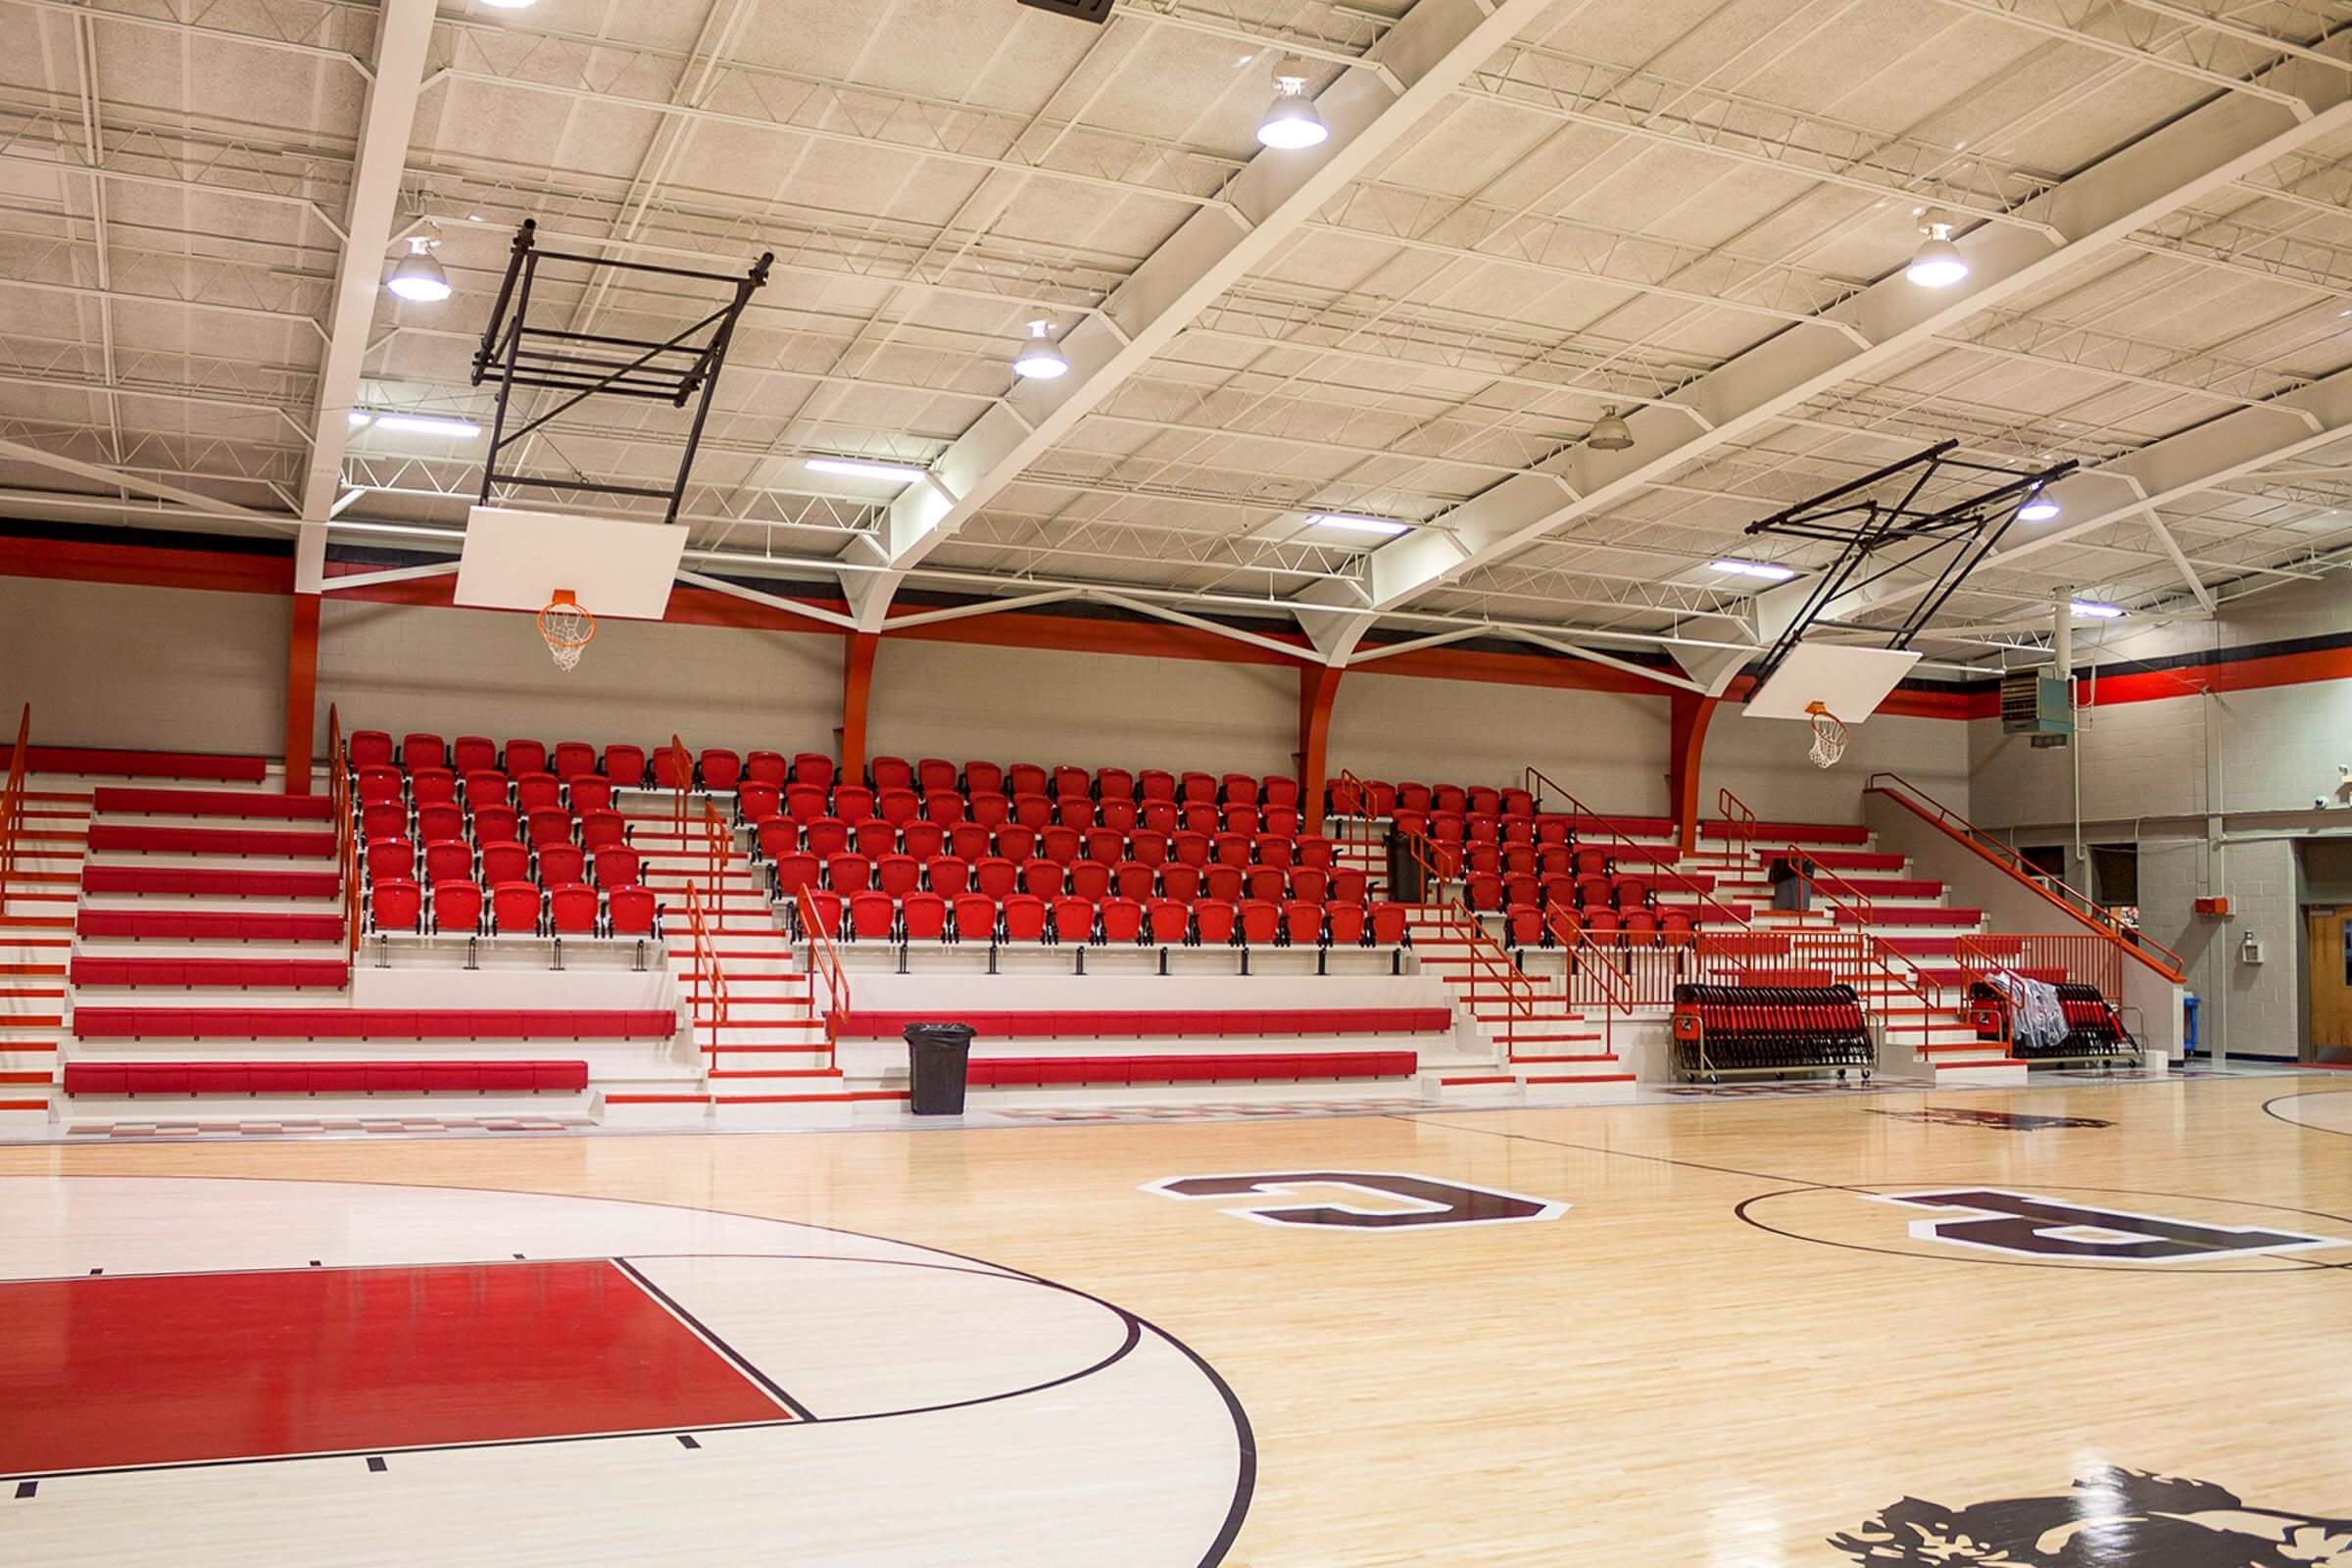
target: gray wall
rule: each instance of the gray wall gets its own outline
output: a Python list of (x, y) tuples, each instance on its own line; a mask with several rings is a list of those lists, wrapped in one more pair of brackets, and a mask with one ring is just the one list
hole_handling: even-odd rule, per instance
[(0, 696), (12, 738), (18, 705), (31, 702), (36, 744), (278, 756), (282, 752), (289, 603), (277, 595), (186, 590), (0, 575)]

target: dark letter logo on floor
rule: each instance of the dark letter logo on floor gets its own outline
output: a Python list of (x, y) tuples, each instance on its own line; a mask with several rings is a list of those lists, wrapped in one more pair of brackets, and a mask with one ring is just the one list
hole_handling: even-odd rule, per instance
[[(1273, 1201), (1231, 1207), (1228, 1212), (1266, 1224), (1359, 1229), (1390, 1229), (1549, 1220), (1559, 1217), (1570, 1205), (1411, 1174), (1337, 1171), (1310, 1171), (1168, 1178), (1147, 1184), (1141, 1190), (1178, 1199), (1262, 1197)], [(1342, 1201), (1316, 1204), (1298, 1201), (1295, 1189), (1306, 1186), (1346, 1186), (1388, 1200), (1375, 1208)]]
[(2246, 1506), (2234, 1494), (2210, 1483), (2111, 1468), (2077, 1483), (2071, 1494), (1997, 1500), (1956, 1509), (1911, 1497), (1892, 1504), (1852, 1533), (1832, 1537), (1829, 1543), (1867, 1568), (2331, 1568), (2352, 1562), (2352, 1519)]
[(2034, 1258), (2064, 1258), (2162, 1263), (2283, 1252), (2350, 1245), (2341, 1239), (2253, 1228), (2221, 1227), (2158, 1215), (2079, 1205), (2062, 1200), (1999, 1190), (1968, 1189), (1874, 1195), (1875, 1200), (1920, 1208), (1953, 1210), (1969, 1216), (1917, 1220), (1909, 1228), (1912, 1238)]

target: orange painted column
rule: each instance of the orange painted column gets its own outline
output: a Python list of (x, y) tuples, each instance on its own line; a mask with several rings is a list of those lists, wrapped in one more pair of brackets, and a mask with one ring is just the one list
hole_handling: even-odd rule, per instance
[(848, 635), (842, 724), (840, 730), (840, 776), (849, 780), (862, 780), (866, 764), (867, 718), (873, 667), (880, 634), (860, 631)]
[(297, 592), (291, 596), (291, 623), (289, 645), (284, 748), (285, 771), (284, 790), (287, 795), (312, 795), (313, 740), (315, 727), (320, 594)]
[(1298, 747), (1296, 754), (1301, 784), (1301, 815), (1303, 831), (1311, 835), (1322, 832), (1327, 767), (1327, 746), (1331, 715), (1344, 666), (1300, 665)]
[(1667, 779), (1679, 843), (1684, 854), (1692, 853), (1696, 847), (1699, 809), (1699, 779), (1704, 738), (1718, 700), (1676, 689), (1670, 698), (1670, 756)]

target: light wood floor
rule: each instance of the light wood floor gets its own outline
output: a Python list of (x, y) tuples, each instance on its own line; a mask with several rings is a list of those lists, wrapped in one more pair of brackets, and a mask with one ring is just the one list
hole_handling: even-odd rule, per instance
[[(1381, 1565), (1834, 1565), (1857, 1560), (1829, 1542), (1906, 1496), (1952, 1506), (2060, 1494), (2108, 1466), (2202, 1480), (2257, 1510), (2352, 1520), (2352, 1081), (2307, 1076), (1953, 1094), (1884, 1094), (1578, 1109), (965, 1131), (0, 1150), (0, 1278), (65, 1271), (54, 1234), (74, 1224), (76, 1180), (117, 1175), (416, 1185), (634, 1200), (829, 1227), (960, 1254), (1074, 1288), (1150, 1321), (1213, 1367), (1246, 1411), (1257, 1466), (1245, 1519), (1222, 1561), (1253, 1568)], [(2033, 1262), (1916, 1234), (1935, 1215), (1871, 1194), (1983, 1188), (2213, 1226), (2284, 1230), (2345, 1246), (2161, 1264)], [(1171, 1200), (1145, 1186), (1188, 1174), (1400, 1171), (1568, 1203), (1545, 1223), (1348, 1230), (1246, 1222), (1213, 1200)], [(897, 1501), (919, 1479), (882, 1443), (869, 1459), (870, 1542), (792, 1550), (790, 1506), (771, 1504), (773, 1561), (911, 1565), (999, 1561), (957, 1526), (906, 1524)], [(659, 1501), (631, 1503), (627, 1550), (556, 1550), (552, 1534), (595, 1522), (605, 1494), (593, 1484), (502, 1520), (499, 1496), (451, 1482), (449, 1510), (478, 1510), (480, 1562), (635, 1561), (660, 1533)], [(1042, 1540), (1082, 1511), (1098, 1519), (1083, 1550), (1022, 1544), (1005, 1562), (1194, 1562), (1217, 1550), (1189, 1514), (1131, 1554), (1115, 1549), (1120, 1481), (1097, 1475), (1059, 1510), (1048, 1485), (1029, 1501)], [(73, 1503), (71, 1479), (13, 1501), (0, 1482), (0, 1561), (132, 1561), (36, 1514)], [(204, 1250), (204, 1226), (245, 1212), (258, 1232), (283, 1222), (249, 1186), (208, 1218), (173, 1212), (185, 1183), (162, 1183), (158, 1200), (106, 1221)], [(181, 1567), (216, 1560), (183, 1530), (181, 1494), (129, 1489), (108, 1502)], [(2027, 1131), (1908, 1119), (1923, 1106), (2091, 1118), (2112, 1124)], [(2268, 1563), (2271, 1557), (2101, 1554), (2082, 1544), (2066, 1563)], [(352, 1549), (244, 1561), (399, 1561), (397, 1549)], [(1230, 1459), (1203, 1434), (1195, 1462), (1205, 1498)], [(1023, 1353), (990, 1331), (954, 1349), (966, 1360)], [(973, 1534), (1022, 1532), (1017, 1508), (969, 1522)], [(1152, 1424), (1142, 1396), (1103, 1418)], [(1047, 1317), (1042, 1336), (1092, 1332)], [(1079, 1396), (1083, 1379), (1032, 1402)]]

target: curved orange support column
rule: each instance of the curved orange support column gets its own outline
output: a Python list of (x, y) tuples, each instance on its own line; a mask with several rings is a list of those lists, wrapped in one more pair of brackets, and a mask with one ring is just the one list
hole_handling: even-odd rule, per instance
[(313, 793), (313, 754), (320, 600), (320, 594), (298, 592), (292, 595), (284, 744), (284, 794), (306, 797)]
[(843, 713), (840, 731), (840, 776), (857, 781), (863, 778), (866, 762), (867, 718), (873, 667), (880, 634), (872, 632), (852, 632), (847, 639)]
[(1307, 834), (1320, 834), (1322, 827), (1327, 766), (1327, 746), (1331, 715), (1344, 667), (1328, 665), (1301, 665), (1298, 760), (1301, 788), (1302, 827)]
[(1670, 702), (1670, 755), (1667, 778), (1679, 844), (1684, 855), (1696, 849), (1699, 805), (1699, 780), (1704, 737), (1719, 699), (1679, 690), (1672, 691)]

